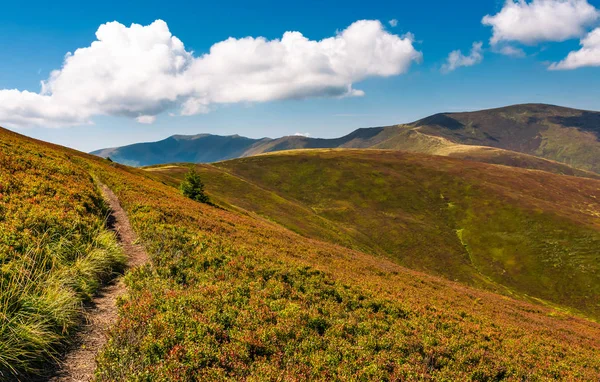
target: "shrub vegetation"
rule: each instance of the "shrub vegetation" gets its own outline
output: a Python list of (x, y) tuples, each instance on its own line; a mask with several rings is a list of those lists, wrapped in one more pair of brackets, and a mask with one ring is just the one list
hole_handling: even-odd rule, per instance
[(222, 210), (184, 198), (173, 188), (152, 180), (154, 174), (146, 172), (146, 180), (141, 177), (138, 170), (111, 171), (96, 167), (98, 175), (114, 189), (152, 258), (152, 265), (132, 272), (126, 278), (130, 293), (122, 302), (119, 322), (112, 329), (108, 346), (100, 356), (96, 376), (99, 381), (136, 380), (388, 380), (510, 380), (597, 379), (600, 374), (600, 325), (540, 306), (514, 300), (406, 269), (387, 260), (331, 244), (302, 237), (267, 221)]
[[(442, 157), (396, 151), (346, 150), (300, 150), (231, 160), (210, 165), (196, 165), (197, 170), (205, 181), (215, 203), (245, 213), (256, 214), (277, 222), (302, 235), (343, 245), (350, 248), (389, 258), (402, 265), (476, 286), (531, 300), (540, 299), (600, 321), (600, 181)], [(154, 167), (150, 173), (176, 185), (188, 168), (169, 166), (161, 170)]]

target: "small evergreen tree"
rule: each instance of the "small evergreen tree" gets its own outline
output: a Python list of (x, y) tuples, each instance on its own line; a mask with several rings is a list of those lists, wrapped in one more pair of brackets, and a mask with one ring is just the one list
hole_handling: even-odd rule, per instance
[(188, 172), (185, 177), (185, 180), (181, 183), (180, 188), (183, 195), (193, 200), (204, 203), (209, 203), (209, 198), (204, 192), (204, 186), (198, 173), (192, 168)]

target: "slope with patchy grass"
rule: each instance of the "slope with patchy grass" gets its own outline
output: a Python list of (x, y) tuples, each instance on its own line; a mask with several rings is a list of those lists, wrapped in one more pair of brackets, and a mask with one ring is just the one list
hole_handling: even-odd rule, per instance
[[(432, 156), (391, 151), (337, 150), (310, 150), (285, 152), (198, 166), (213, 199), (228, 208), (237, 208), (277, 222), (303, 235), (329, 241), (355, 249), (392, 258), (400, 264), (478, 286), (531, 298), (538, 298), (583, 312), (596, 318), (600, 316), (600, 182), (594, 180)], [(175, 185), (187, 167), (155, 168), (150, 172)]]
[[(393, 130), (394, 134), (388, 133), (391, 137), (371, 147), (377, 149), (400, 150), (434, 155), (445, 156), (485, 163), (496, 164), (527, 169), (541, 170), (558, 174), (600, 179), (600, 174), (574, 167), (556, 160), (547, 159), (521, 152), (517, 150), (513, 151), (491, 146), (489, 141), (469, 144), (457, 143), (462, 141), (456, 138), (456, 142), (442, 136), (436, 136), (434, 131), (422, 132), (420, 127), (415, 127), (408, 125), (384, 128), (388, 130)], [(535, 153), (536, 156), (542, 153)]]
[(102, 281), (123, 267), (125, 259), (112, 233), (106, 230), (104, 225), (107, 209), (89, 173), (78, 165), (78, 158), (70, 152), (53, 148), (0, 129), (0, 379), (21, 376), (25, 373), (39, 372), (44, 363), (55, 356), (80, 321), (82, 313), (82, 302), (89, 301)]
[(411, 124), (419, 132), (448, 139), (453, 142), (462, 144), (490, 146), (537, 156), (561, 162), (580, 169), (600, 172), (600, 113), (542, 104), (525, 104), (494, 109), (463, 113), (447, 113), (437, 114)]

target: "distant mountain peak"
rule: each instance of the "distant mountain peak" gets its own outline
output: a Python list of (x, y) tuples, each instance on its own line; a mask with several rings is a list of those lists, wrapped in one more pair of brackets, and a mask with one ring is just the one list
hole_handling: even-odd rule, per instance
[(191, 135), (184, 135), (180, 134), (172, 135), (170, 138), (177, 140), (190, 140), (202, 138), (206, 137), (211, 136), (211, 134), (203, 133), (199, 134)]

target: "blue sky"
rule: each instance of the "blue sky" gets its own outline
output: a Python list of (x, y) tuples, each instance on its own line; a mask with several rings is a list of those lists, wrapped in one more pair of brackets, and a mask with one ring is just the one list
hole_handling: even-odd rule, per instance
[[(496, 15), (504, 9), (504, 1), (418, 2), (410, 1), (346, 1), (342, 2), (306, 1), (301, 3), (260, 1), (198, 2), (161, 1), (45, 2), (5, 2), (0, 13), (0, 89), (40, 92), (40, 81), (48, 79), (52, 70), (61, 69), (65, 54), (91, 44), (100, 25), (115, 20), (127, 27), (134, 23), (146, 26), (158, 19), (165, 21), (170, 32), (185, 44), (185, 50), (197, 57), (209, 52), (211, 45), (230, 37), (263, 36), (268, 40), (280, 39), (285, 31), (299, 31), (308, 39), (317, 41), (334, 36), (358, 20), (380, 20), (386, 33), (404, 38), (406, 33), (412, 33), (412, 47), (423, 55), (421, 60), (414, 60), (397, 75), (366, 75), (352, 82), (352, 88), (364, 91), (364, 96), (328, 97), (317, 91), (306, 97), (280, 97), (264, 101), (216, 102), (209, 105), (209, 112), (186, 116), (177, 115), (169, 110), (156, 113), (153, 124), (142, 124), (122, 112), (90, 112), (88, 123), (63, 127), (42, 127), (45, 123), (10, 125), (11, 129), (30, 136), (87, 151), (100, 148), (161, 139), (174, 134), (238, 134), (253, 137), (274, 137), (304, 132), (316, 137), (334, 137), (346, 134), (357, 128), (409, 122), (436, 112), (480, 109), (527, 102), (543, 102), (585, 109), (600, 110), (600, 66), (580, 65), (569, 70), (548, 70), (549, 63), (556, 63), (580, 48), (580, 40), (600, 24), (597, 19), (586, 23), (579, 36), (544, 36), (530, 41), (524, 36), (508, 37), (501, 44), (491, 45), (492, 27), (481, 24), (484, 15)], [(482, 61), (447, 72), (442, 69), (451, 51), (459, 50), (467, 57), (474, 42), (482, 42)], [(496, 53), (504, 45), (524, 50), (525, 56), (517, 57)], [(598, 2), (588, 1), (589, 6), (599, 8)], [(0, 104), (0, 126), (8, 125), (2, 118)], [(395, 28), (388, 22), (393, 19), (398, 20)], [(548, 31), (553, 26), (539, 26)]]

